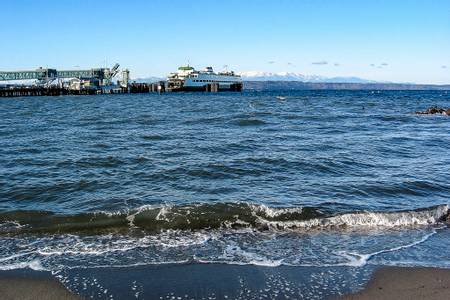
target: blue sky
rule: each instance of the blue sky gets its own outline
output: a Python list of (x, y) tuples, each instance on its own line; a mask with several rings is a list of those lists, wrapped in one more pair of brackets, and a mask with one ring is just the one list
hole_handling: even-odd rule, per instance
[(399, 82), (434, 83), (450, 83), (450, 0), (416, 1), (380, 1), (320, 0), (296, 1), (242, 0), (204, 1), (200, 0), (144, 1), (131, 0), (125, 1), (16, 0), (2, 2), (2, 23), (0, 30), (2, 41), (0, 49), (0, 70), (33, 69), (41, 66), (59, 68), (88, 68), (118, 62), (132, 71), (132, 77), (162, 76), (188, 62), (197, 67), (211, 65), (219, 69), (225, 64), (237, 71), (296, 72), (309, 75), (336, 76), (356, 76), (368, 79)]

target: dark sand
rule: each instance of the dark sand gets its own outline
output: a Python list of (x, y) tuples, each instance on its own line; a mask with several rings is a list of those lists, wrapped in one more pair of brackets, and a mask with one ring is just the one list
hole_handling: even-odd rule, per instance
[[(226, 299), (247, 300), (274, 299), (278, 300), (291, 299), (331, 298), (361, 289), (369, 279), (372, 273), (370, 269), (365, 271), (361, 268), (347, 267), (330, 268), (318, 267), (290, 267), (286, 266), (270, 267), (247, 265), (205, 264), (192, 263), (186, 264), (150, 265), (130, 267), (71, 268), (60, 272), (56, 275), (70, 291), (86, 299), (147, 299), (206, 299)], [(45, 275), (49, 273), (23, 269), (21, 279), (17, 280), (18, 275), (12, 276), (10, 271), (0, 272), (0, 282), (3, 274), (7, 274), (6, 279), (13, 278), (18, 281), (22, 280), (25, 289), (10, 287), (9, 291), (10, 295), (27, 294), (34, 294), (37, 288), (32, 279), (41, 273)], [(76, 299), (70, 297), (60, 284), (56, 284), (45, 277), (39, 279), (39, 287), (43, 287), (39, 296), (32, 299), (55, 299), (48, 296), (50, 288), (46, 289), (45, 285), (52, 286), (50, 290), (57, 292), (61, 299)], [(17, 297), (7, 299), (30, 299)], [(32, 286), (27, 284), (33, 282)]]
[[(328, 292), (317, 292), (307, 293), (307, 286), (315, 285), (314, 275), (326, 269), (277, 267), (234, 266), (209, 264), (193, 264), (191, 265), (177, 265), (134, 268), (86, 269), (75, 270), (72, 275), (78, 278), (95, 278), (111, 291), (113, 291), (114, 299), (134, 299), (138, 294), (140, 299), (155, 299), (177, 297), (187, 295), (189, 299), (207, 299), (211, 297), (217, 299), (308, 299), (312, 297), (333, 298), (337, 295), (333, 290), (338, 282), (329, 281)], [(377, 270), (363, 291), (345, 296), (339, 299), (450, 299), (450, 269), (422, 268), (407, 268), (390, 267)], [(71, 299), (81, 300), (80, 297), (73, 294), (47, 272), (37, 272), (29, 270), (0, 271), (0, 299), (4, 300)], [(88, 298), (92, 297), (102, 299), (109, 298), (108, 293), (93, 286), (86, 290), (81, 289), (82, 283), (78, 280), (76, 284), (72, 284), (71, 289)], [(351, 278), (356, 269), (352, 268), (340, 268), (335, 271), (347, 278), (348, 291), (359, 289), (358, 285), (350, 283), (361, 275)], [(146, 284), (141, 287), (130, 289), (131, 283), (140, 280)]]
[(364, 290), (358, 293), (342, 297), (341, 299), (363, 300), (366, 299), (425, 299), (429, 300), (438, 299), (450, 299), (450, 269), (426, 268), (410, 268), (388, 267), (377, 270), (372, 278)]
[(13, 271), (4, 271), (0, 272), (0, 299), (5, 300), (80, 300), (82, 298), (72, 293), (68, 290), (58, 281), (52, 277), (50, 273), (44, 272), (31, 272), (23, 270), (15, 270)]
[(300, 299), (329, 299), (361, 289), (370, 278), (373, 268), (369, 266), (364, 268), (346, 267), (329, 268), (325, 267), (294, 267), (284, 266), (272, 267), (248, 265), (206, 264), (191, 263), (187, 264), (153, 265), (119, 268), (74, 268), (59, 274), (70, 289), (86, 298), (103, 299), (108, 299), (112, 296), (116, 299), (146, 299), (204, 299), (269, 300)]

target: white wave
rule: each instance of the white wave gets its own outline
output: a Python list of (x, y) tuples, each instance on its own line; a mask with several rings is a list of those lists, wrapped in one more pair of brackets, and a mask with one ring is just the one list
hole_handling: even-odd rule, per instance
[(436, 234), (438, 229), (439, 230), (447, 227), (445, 226), (434, 229), (431, 233), (425, 235), (420, 239), (407, 244), (387, 249), (385, 249), (371, 253), (367, 254), (363, 254), (352, 252), (348, 252), (342, 251), (338, 253), (350, 261), (341, 265), (359, 267), (366, 265), (369, 260), (373, 257), (380, 254), (391, 252), (399, 251), (405, 249), (410, 248), (423, 243), (429, 239), (432, 236)]
[[(85, 269), (108, 268), (125, 268), (140, 267), (144, 266), (167, 265), (172, 265), (187, 264), (193, 261), (189, 259), (184, 259), (182, 260), (177, 260), (155, 261), (150, 261), (142, 262), (127, 264), (118, 264), (96, 265), (88, 265), (68, 266), (64, 266), (65, 269)], [(57, 273), (62, 270), (58, 269), (60, 270), (53, 270), (52, 273)]]
[(303, 210), (303, 208), (302, 207), (282, 208), (272, 208), (262, 204), (249, 204), (253, 214), (256, 216), (256, 214), (261, 213), (268, 217), (273, 218), (288, 214), (295, 214), (293, 213), (301, 214)]
[(450, 268), (450, 262), (447, 260), (438, 260), (431, 262), (426, 262), (422, 261), (418, 262), (417, 260), (400, 260), (398, 261), (389, 261), (383, 262), (382, 266), (387, 266), (406, 267), (404, 266), (411, 267), (418, 267), (416, 266), (425, 267), (446, 268)]
[(11, 255), (11, 256), (0, 258), (0, 262), (3, 262), (14, 259), (25, 256), (29, 255), (35, 252), (31, 251), (29, 252), (19, 253)]
[(250, 229), (251, 228), (251, 224), (249, 222), (243, 221), (239, 219), (239, 215), (234, 215), (235, 220), (231, 221), (224, 221), (223, 224), (223, 228), (230, 229), (237, 227), (246, 228)]
[(442, 220), (449, 212), (448, 205), (441, 205), (432, 209), (398, 212), (368, 212), (344, 214), (326, 218), (318, 218), (302, 221), (270, 221), (259, 218), (260, 225), (265, 225), (270, 228), (279, 230), (282, 229), (301, 229), (324, 228), (366, 227), (389, 227), (406, 226), (429, 225), (436, 224)]
[(48, 271), (47, 269), (43, 267), (40, 260), (39, 259), (35, 259), (31, 261), (20, 262), (11, 264), (1, 264), (0, 266), (0, 270), (7, 270), (22, 269), (29, 268), (36, 271)]
[(27, 225), (20, 224), (19, 222), (15, 221), (7, 221), (0, 223), (0, 231), (4, 230), (8, 230), (8, 231), (16, 229), (16, 230), (19, 229), (27, 227)]
[[(98, 236), (94, 239), (85, 238), (83, 239), (77, 236), (69, 236), (63, 237), (59, 240), (49, 241), (43, 239), (40, 244), (44, 244), (34, 251), (26, 253), (27, 254), (35, 253), (44, 256), (101, 256), (109, 254), (153, 247), (156, 248), (181, 248), (204, 244), (215, 237), (213, 233), (199, 232), (185, 232), (178, 230), (167, 230), (155, 235), (147, 235), (143, 237), (117, 236), (108, 235)], [(25, 254), (20, 254), (19, 256), (24, 256)]]
[(100, 256), (108, 253), (121, 252), (126, 252), (140, 247), (142, 248), (146, 247), (144, 242), (144, 238), (129, 238), (109, 235), (99, 236), (92, 240), (86, 237), (85, 240), (79, 236), (69, 235), (65, 236), (62, 236), (54, 240), (43, 238), (33, 243), (38, 243), (38, 248), (32, 252), (46, 257), (51, 256), (76, 256), (80, 255), (85, 256)]
[(247, 264), (261, 266), (267, 266), (274, 267), (282, 265), (282, 259), (278, 260), (273, 260), (259, 254), (243, 250), (242, 248), (236, 245), (227, 245), (224, 250), (222, 256), (218, 259), (223, 259), (223, 262), (227, 263), (242, 264)]
[(171, 211), (172, 207), (171, 205), (166, 205), (161, 207), (155, 219), (158, 221), (162, 220), (168, 222), (170, 221), (167, 216), (167, 214)]
[(130, 227), (136, 227), (134, 223), (135, 219), (136, 216), (146, 211), (157, 209), (159, 209), (159, 211), (155, 218), (155, 220), (160, 221), (164, 221), (169, 222), (169, 220), (167, 216), (167, 214), (171, 212), (173, 205), (165, 204), (162, 204), (158, 205), (144, 205), (137, 208), (133, 210), (134, 212), (130, 214), (131, 210), (129, 210), (125, 213), (127, 213), (126, 219), (129, 223)]
[(167, 230), (157, 235), (152, 235), (144, 237), (143, 240), (146, 244), (150, 244), (156, 246), (161, 246), (167, 248), (171, 248), (186, 247), (204, 244), (215, 237), (212, 233), (192, 232), (189, 233), (177, 230)]
[(132, 227), (136, 227), (134, 223), (134, 222), (136, 215), (137, 215), (143, 211), (148, 210), (154, 209), (156, 207), (153, 205), (144, 205), (137, 208), (134, 213), (131, 214), (130, 215), (128, 210), (127, 214), (126, 219), (129, 223), (129, 226)]
[[(398, 251), (424, 243), (440, 229), (447, 227), (436, 228), (414, 241), (400, 245), (394, 240), (390, 240), (391, 245), (399, 245), (369, 253), (358, 253), (348, 248), (336, 253), (332, 245), (324, 244), (328, 250), (322, 253), (322, 242), (316, 243), (318, 252), (309, 258), (307, 251), (303, 257), (302, 243), (302, 236), (298, 236), (298, 243), (278, 247), (272, 243), (265, 243), (259, 232), (256, 236), (249, 231), (241, 231), (249, 234), (245, 237), (241, 236), (234, 231), (230, 231), (224, 236), (223, 230), (212, 233), (208, 230), (201, 234), (197, 232), (168, 231), (163, 234), (153, 235), (137, 238), (122, 236), (85, 237), (81, 239), (72, 236), (56, 241), (44, 239), (30, 252), (14, 254), (0, 259), (1, 269), (30, 268), (38, 269), (40, 261), (36, 261), (30, 265), (30, 260), (39, 257), (51, 271), (60, 268), (70, 268), (73, 261), (80, 261), (74, 268), (94, 267), (152, 265), (189, 262), (208, 263), (221, 263), (235, 265), (251, 265), (271, 267), (281, 266), (326, 267), (348, 266), (355, 267), (361, 267), (367, 264), (374, 256), (384, 253)], [(265, 240), (270, 239), (277, 244), (276, 239), (269, 238), (280, 236), (274, 232), (269, 232)], [(174, 252), (179, 260), (174, 262)], [(122, 265), (119, 260), (125, 257)], [(311, 241), (308, 234), (307, 241)], [(296, 256), (300, 260), (293, 260)], [(415, 265), (421, 265), (420, 261)]]
[[(427, 209), (409, 211), (387, 212), (360, 212), (343, 214), (330, 217), (323, 217), (306, 220), (301, 220), (301, 215), (304, 209), (303, 207), (289, 207), (285, 208), (275, 207), (270, 207), (266, 205), (241, 202), (236, 202), (235, 205), (241, 205), (241, 209), (246, 210), (247, 207), (258, 227), (262, 227), (266, 229), (285, 230), (322, 228), (370, 227), (390, 227), (403, 226), (426, 225), (435, 224), (442, 220), (449, 212), (448, 205), (442, 205)], [(125, 214), (130, 227), (136, 227), (135, 222), (135, 217), (147, 211), (151, 211), (155, 214), (154, 221), (160, 221), (169, 222), (176, 216), (184, 217), (184, 219), (189, 225), (190, 221), (188, 217), (191, 213), (191, 209), (194, 210), (205, 205), (201, 203), (178, 207), (170, 204), (144, 205), (134, 209), (130, 209), (120, 212), (97, 212), (112, 216), (121, 214)], [(232, 217), (236, 220), (225, 220), (223, 224), (224, 228), (229, 228), (238, 225), (252, 227), (252, 221), (244, 221), (239, 219), (239, 213)], [(272, 220), (283, 216), (287, 220)], [(201, 214), (208, 213), (207, 207), (204, 213), (200, 211)]]
[[(114, 234), (91, 236), (65, 235), (56, 235), (38, 238), (16, 237), (5, 239), (4, 242), (13, 245), (20, 245), (20, 253), (1, 254), (8, 257), (0, 258), (0, 269), (28, 268), (41, 269), (40, 261), (30, 259), (41, 258), (46, 267), (53, 269), (62, 266), (67, 266), (79, 259), (82, 264), (96, 266), (107, 263), (109, 258), (114, 265), (120, 265), (119, 259), (125, 258), (123, 263), (163, 264), (168, 263), (174, 257), (192, 262), (192, 258), (200, 263), (219, 263), (275, 267), (282, 265), (309, 266), (347, 266), (358, 267), (366, 265), (374, 256), (389, 252), (399, 251), (423, 243), (443, 227), (435, 229), (428, 234), (430, 227), (426, 227), (427, 234), (413, 242), (408, 241), (399, 246), (390, 246), (386, 249), (370, 252), (375, 250), (363, 250), (371, 253), (357, 253), (350, 247), (337, 247), (344, 250), (336, 254), (332, 246), (324, 245), (330, 249), (321, 254), (322, 240), (317, 243), (319, 254), (313, 251), (310, 259), (308, 250), (300, 260), (292, 260), (303, 254), (301, 245), (303, 234), (310, 236), (306, 231), (290, 239), (294, 244), (285, 243), (277, 247), (279, 241), (272, 237), (286, 236), (285, 232), (275, 231), (258, 231), (255, 227), (236, 230), (227, 230), (223, 228), (215, 230), (165, 230), (155, 234), (134, 236)], [(260, 223), (267, 224), (270, 228), (297, 229), (347, 227), (363, 227), (364, 234), (380, 227), (391, 227), (435, 224), (448, 214), (448, 205), (443, 205), (424, 210), (397, 212), (370, 212), (347, 214), (327, 218), (298, 221), (268, 221), (267, 219), (286, 214), (301, 213), (301, 208), (271, 208), (266, 206), (256, 205), (252, 209)], [(133, 214), (149, 209), (155, 209), (155, 206), (146, 206), (136, 210)], [(398, 240), (391, 240), (390, 245), (398, 245)], [(325, 256), (317, 257), (326, 253), (331, 254), (330, 259)], [(312, 231), (312, 238), (316, 235), (317, 231)], [(195, 259), (195, 255), (200, 256), (199, 260)], [(423, 228), (418, 228), (421, 235)], [(338, 230), (334, 234), (342, 234)], [(170, 207), (164, 207), (170, 212)], [(151, 213), (154, 217), (157, 211)]]

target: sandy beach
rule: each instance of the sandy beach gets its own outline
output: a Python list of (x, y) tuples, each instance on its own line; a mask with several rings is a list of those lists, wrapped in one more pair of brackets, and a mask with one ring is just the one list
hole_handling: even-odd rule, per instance
[(37, 300), (35, 299), (44, 300), (80, 300), (82, 298), (72, 293), (58, 281), (52, 277), (50, 273), (46, 272), (36, 272), (25, 270), (14, 270), (12, 271), (4, 271), (0, 272), (0, 298), (3, 300)]
[(438, 299), (450, 299), (450, 269), (426, 268), (411, 268), (387, 267), (376, 271), (364, 290), (360, 292), (342, 297), (341, 299), (350, 300), (381, 299), (425, 299), (429, 300)]

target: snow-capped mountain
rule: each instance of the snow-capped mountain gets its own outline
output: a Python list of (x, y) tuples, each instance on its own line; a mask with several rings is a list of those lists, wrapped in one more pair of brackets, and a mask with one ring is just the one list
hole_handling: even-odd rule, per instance
[[(242, 79), (245, 81), (293, 81), (298, 82), (333, 83), (377, 83), (377, 81), (368, 80), (357, 77), (327, 77), (316, 75), (305, 75), (300, 73), (290, 72), (276, 72), (250, 71), (244, 72), (238, 72), (237, 74), (241, 75)], [(153, 76), (142, 78), (136, 78), (131, 81), (137, 82), (144, 83), (150, 83), (165, 80), (165, 78)]]
[(290, 72), (279, 72), (275, 73), (271, 72), (251, 71), (238, 73), (244, 81), (292, 81), (309, 82), (346, 83), (376, 83), (376, 81), (368, 80), (356, 77), (327, 77), (315, 75), (306, 75), (298, 73)]
[(137, 78), (131, 79), (131, 82), (142, 83), (153, 83), (166, 80), (166, 78), (154, 76), (148, 76), (150, 77)]

